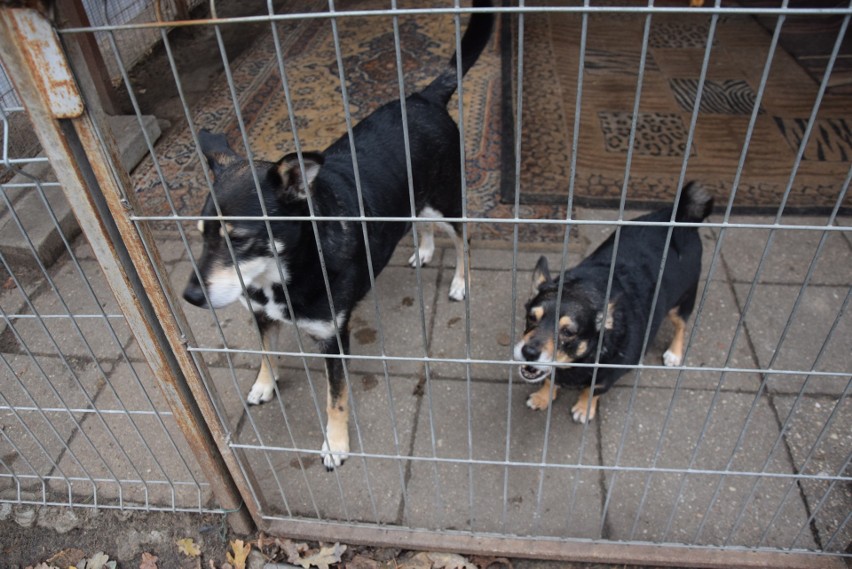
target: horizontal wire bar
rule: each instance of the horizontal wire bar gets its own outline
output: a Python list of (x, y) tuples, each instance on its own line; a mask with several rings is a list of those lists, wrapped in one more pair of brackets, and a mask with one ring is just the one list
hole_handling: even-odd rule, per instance
[(698, 7), (598, 6), (526, 7), (501, 7), (479, 8), (465, 7), (406, 9), (358, 10), (327, 12), (264, 15), (190, 20), (177, 20), (158, 22), (147, 22), (128, 24), (116, 24), (81, 27), (71, 27), (59, 30), (59, 33), (66, 34), (158, 28), (169, 28), (250, 23), (263, 23), (312, 19), (339, 19), (361, 17), (452, 15), (478, 13), (511, 14), (587, 13), (642, 14), (743, 15), (760, 16), (788, 15), (793, 16), (821, 16), (844, 15), (852, 13), (851, 8), (745, 8), (723, 7)]
[(94, 413), (118, 415), (150, 415), (171, 416), (174, 414), (170, 411), (160, 411), (130, 410), (106, 409), (51, 407), (41, 407), (8, 405), (0, 405), (0, 411), (48, 412), (61, 413), (76, 413), (74, 414)]
[(28, 319), (102, 319), (106, 318), (115, 319), (122, 319), (126, 318), (120, 314), (108, 314), (104, 315), (96, 314), (43, 314), (36, 315), (30, 314), (7, 314), (0, 319), (0, 321)]
[[(438, 462), (452, 464), (487, 466), (510, 466), (518, 468), (540, 468), (616, 472), (636, 472), (662, 474), (686, 474), (693, 475), (758, 477), (799, 480), (852, 482), (852, 476), (836, 476), (817, 474), (797, 474), (774, 472), (758, 472), (686, 468), (630, 466), (617, 466), (568, 463), (551, 463), (479, 459), (470, 457), (460, 458), (407, 455), (398, 455), (383, 453), (369, 453), (349, 450), (350, 459), (356, 457), (389, 460), (408, 460), (418, 462)], [(228, 446), (236, 449), (268, 452), (320, 454), (324, 451), (297, 447), (287, 447), (256, 445), (244, 443), (232, 442)]]
[(77, 477), (71, 476), (63, 477), (52, 475), (46, 475), (42, 476), (33, 474), (7, 473), (0, 473), (0, 478), (5, 478), (30, 479), (41, 481), (52, 481), (89, 483), (130, 484), (149, 484), (168, 485), (185, 486), (200, 489), (204, 487), (209, 487), (209, 483), (205, 482), (200, 482), (157, 480), (123, 479)]
[[(742, 228), (749, 229), (784, 230), (826, 231), (852, 232), (852, 226), (802, 225), (771, 223), (762, 224), (758, 223), (706, 222), (688, 222), (620, 220), (599, 220), (507, 218), (451, 217), (442, 217), (440, 221), (448, 223), (466, 223), (562, 225), (669, 227), (673, 225), (679, 227)], [(359, 221), (386, 222), (413, 222), (428, 223), (427, 219), (408, 216), (383, 217), (379, 216), (211, 216), (196, 215), (180, 216), (141, 216), (133, 215), (129, 218), (134, 221), (160, 221), (183, 222), (212, 221)]]
[[(367, 360), (409, 362), (504, 365), (518, 366), (527, 363), (521, 361), (466, 358), (442, 358), (426, 356), (409, 356), (338, 354), (326, 354), (314, 352), (301, 352), (279, 351), (235, 348), (218, 348), (194, 347), (190, 346), (186, 349), (191, 352), (208, 353), (229, 353), (299, 357), (324, 359), (328, 358), (337, 359)], [(805, 375), (829, 377), (846, 377), (850, 375), (849, 371), (837, 372), (828, 372), (822, 371), (724, 367), (671, 366), (640, 364), (616, 364), (571, 362), (570, 367), (613, 368), (629, 370), (633, 369), (671, 371), (693, 371), (741, 373), (760, 373), (786, 375)], [(565, 367), (560, 362), (536, 362), (537, 365), (549, 367)]]

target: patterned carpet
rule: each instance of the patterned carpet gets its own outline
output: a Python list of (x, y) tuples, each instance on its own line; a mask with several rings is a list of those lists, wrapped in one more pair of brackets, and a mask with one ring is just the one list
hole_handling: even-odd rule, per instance
[[(628, 206), (651, 206), (671, 202), (687, 151), (687, 139), (710, 23), (709, 16), (683, 14), (653, 16), (627, 194)], [(618, 204), (623, 186), (645, 17), (614, 13), (589, 15), (575, 183), (575, 204), (612, 207)], [(523, 129), (521, 139), (521, 202), (527, 204), (566, 203), (577, 91), (581, 25), (580, 14), (527, 14), (524, 32)], [(688, 151), (687, 179), (699, 179), (712, 191), (723, 208), (728, 202), (772, 35), (751, 17), (724, 16), (719, 18), (693, 142)], [(735, 211), (775, 213), (780, 205), (818, 89), (818, 83), (781, 47), (777, 48), (734, 203)], [(785, 209), (786, 213), (826, 212), (835, 206), (852, 154), (852, 96), (830, 91), (825, 96)], [(505, 160), (501, 194), (506, 204), (514, 202), (513, 160)], [(505, 83), (507, 103), (515, 98), (517, 75), (516, 45), (503, 53), (512, 56), (512, 81)], [(517, 43), (517, 21), (507, 27), (510, 42)], [(852, 194), (845, 199), (844, 210), (852, 208)], [(511, 107), (503, 116), (515, 116)]]
[[(271, 30), (231, 64), (239, 105), (247, 130), (251, 147), (257, 158), (272, 160), (294, 150), (290, 121), (295, 120), (304, 150), (321, 150), (346, 132), (331, 24), (327, 18), (282, 22), (278, 30), (296, 116), (294, 120), (288, 114)], [(495, 33), (490, 45), (463, 81), (468, 215), (472, 217), (512, 217), (512, 208), (499, 201), (500, 153), (500, 55)], [(339, 19), (338, 26), (351, 113), (355, 123), (382, 104), (399, 96), (392, 19), (378, 16)], [(406, 89), (409, 93), (423, 87), (444, 67), (455, 47), (453, 17), (440, 15), (420, 18), (400, 17), (401, 48)], [(207, 191), (190, 133), (187, 129), (168, 136), (157, 145), (159, 163), (169, 192), (179, 215), (198, 214)], [(233, 147), (245, 155), (232, 99), (224, 76), (219, 88), (209, 94), (194, 114), (195, 126), (226, 134)], [(134, 174), (137, 191), (142, 195), (147, 215), (171, 214), (161, 179), (149, 158)], [(473, 223), (468, 226), (472, 239), (511, 239), (512, 227), (507, 224)], [(556, 227), (520, 227), (521, 240), (560, 240), (563, 232)], [(548, 205), (522, 208), (526, 217), (564, 217), (564, 207)], [(386, 8), (386, 1), (351, 1), (338, 3), (338, 10)], [(324, 10), (328, 4), (320, 0), (300, 5), (300, 9)], [(449, 104), (453, 117), (458, 117), (456, 96)], [(155, 224), (163, 230), (167, 224)]]
[[(288, 116), (272, 33), (266, 34), (230, 64), (239, 106), (255, 157), (272, 160), (294, 150), (290, 126), (294, 119), (305, 150), (321, 150), (346, 131), (331, 25), (327, 18), (280, 22), (278, 30), (296, 116)], [(519, 216), (525, 219), (565, 219), (578, 65), (580, 17), (575, 14), (527, 15), (525, 29), (524, 93)], [(654, 16), (628, 190), (628, 207), (648, 207), (671, 202), (687, 148), (687, 132), (710, 21), (704, 16)], [(590, 16), (575, 184), (575, 205), (615, 207), (618, 203), (623, 182), (644, 19), (622, 14)], [(694, 140), (689, 150), (687, 178), (704, 181), (724, 207), (729, 196), (770, 35), (751, 18), (722, 17), (719, 22)], [(512, 218), (515, 186), (512, 107), (502, 103), (513, 100), (516, 62), (501, 55), (501, 26), (489, 46), (464, 80), (464, 104), (468, 216), (488, 218)], [(788, 54), (778, 49), (734, 204), (738, 211), (775, 212), (781, 200), (818, 86)], [(785, 212), (824, 212), (833, 207), (852, 155), (852, 98), (828, 93), (824, 100)], [(381, 104), (399, 96), (391, 19), (377, 16), (339, 19), (338, 24), (351, 112), (356, 123)], [(147, 215), (171, 215), (166, 196), (172, 197), (178, 215), (197, 214), (208, 191), (188, 129), (175, 129), (156, 146), (160, 175), (150, 158), (133, 173)], [(400, 17), (401, 48), (407, 92), (423, 87), (440, 70), (454, 49), (454, 28), (451, 16)], [(244, 151), (230, 90), (224, 76), (194, 112), (194, 125), (226, 134), (234, 147)], [(520, 225), (520, 241), (561, 243), (565, 230), (555, 225)], [(469, 223), (469, 233), (474, 239), (511, 241), (514, 228), (510, 224)], [(339, 10), (386, 8), (381, 0), (347, 0), (337, 6)], [(324, 0), (301, 4), (299, 10), (325, 11)], [(511, 46), (515, 25), (502, 29)], [(457, 116), (456, 98), (449, 104), (453, 116)], [(173, 224), (157, 223), (159, 229), (174, 229)], [(852, 195), (843, 209), (852, 207)]]

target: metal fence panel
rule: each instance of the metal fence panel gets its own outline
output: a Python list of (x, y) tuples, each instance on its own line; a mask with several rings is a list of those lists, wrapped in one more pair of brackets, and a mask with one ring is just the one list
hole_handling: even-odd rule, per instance
[[(308, 191), (308, 214), (293, 217), (324, 262), (314, 284), (333, 312), (334, 251), (319, 239), (324, 228), (337, 223), (365, 244), (381, 222), (406, 222), (413, 227), (379, 277), (366, 257), (371, 290), (351, 316), (351, 354), (341, 358), (351, 415), (349, 460), (327, 473), (320, 445), (329, 442), (323, 400), (323, 355), (300, 327), (283, 328), (277, 345), (263, 342), (262, 326), (239, 306), (202, 310), (167, 299), (214, 407), (205, 418), (221, 432), (232, 473), (249, 482), (241, 490), (260, 528), (300, 536), (618, 562), (682, 562), (685, 547), (698, 565), (821, 565), (847, 557), (850, 540), (849, 331), (850, 264), (848, 132), (843, 101), (834, 94), (852, 7), (789, 8), (786, 1), (772, 7), (613, 5), (609, 3), (536, 4), (497, 8), (501, 27), (450, 103), (462, 147), (462, 213), (442, 220), (462, 224), (462, 252), (440, 240), (432, 258), (409, 254), (430, 235), (427, 223), (415, 216), (410, 124), (403, 120), (411, 214), (392, 217), (371, 216), (362, 197), (371, 184), (361, 151), (352, 153), (358, 216), (322, 216)], [(159, 30), (186, 122), (156, 145), (145, 135), (151, 158), (132, 175), (137, 192), (126, 219), (156, 236), (149, 254), (167, 260), (161, 281), (180, 291), (189, 275), (201, 275), (199, 222), (261, 220), (270, 240), (282, 221), (258, 200), (258, 215), (225, 217), (212, 172), (200, 150), (200, 128), (224, 132), (252, 180), (245, 199), (257, 200), (271, 161), (295, 150), (303, 170), (306, 150), (323, 148), (338, 137), (354, 146), (354, 127), (378, 104), (423, 87), (459, 44), (470, 7), (328, 2), (254, 16), (193, 21), (212, 30), (209, 57), (222, 60), (222, 84), (194, 107), (183, 92), (191, 70), (179, 67), (164, 24), (110, 24), (61, 31), (65, 38), (94, 31), (108, 38), (136, 114), (143, 116), (122, 55), (121, 36), (142, 28)], [(676, 221), (634, 222), (635, 188), (655, 184), (647, 138), (659, 124), (681, 136), (670, 159), (666, 200), (677, 204), (705, 149), (728, 156), (731, 168), (717, 173), (715, 215), (700, 226), (704, 270), (681, 366), (660, 365), (664, 347), (647, 325), (641, 331), (643, 357), (602, 400), (597, 419), (576, 425), (563, 398), (537, 414), (526, 407), (530, 388), (521, 380), (511, 351), (524, 330), (523, 305), (536, 258), (545, 250), (557, 272), (573, 266), (614, 230), (614, 259), (627, 226), (664, 226), (668, 252)], [(830, 53), (811, 86), (788, 85), (798, 98), (796, 120), (767, 115), (778, 106), (779, 74), (792, 60), (780, 47), (787, 20), (837, 17)], [(756, 159), (766, 160), (768, 127), (791, 146), (765, 173), (781, 180), (759, 216), (748, 210)], [(592, 142), (619, 156), (607, 209), (583, 197)], [(834, 185), (819, 194), (823, 208), (799, 218), (798, 179), (821, 169)], [(265, 26), (254, 47), (233, 60), (222, 32), (223, 26)], [(246, 397), (260, 367), (279, 375), (271, 402), (254, 407)], [(85, 402), (4, 403), (11, 412), (65, 410), (64, 417), (98, 405)], [(293, 315), (286, 251), (271, 248), (284, 302)], [(546, 42), (569, 32), (580, 40), (543, 66), (542, 29)], [(720, 76), (719, 58), (749, 58), (748, 82)], [(733, 107), (739, 122), (720, 139), (709, 139), (704, 129)], [(464, 266), (468, 293), (461, 303), (446, 298), (456, 262)], [(754, 53), (737, 43), (757, 19), (772, 20)], [(605, 45), (607, 29), (631, 24), (640, 43)], [(141, 473), (85, 473), (81, 482), (146, 480)], [(89, 413), (106, 426), (112, 416), (136, 418), (120, 393), (114, 411)], [(90, 362), (132, 360), (132, 338), (110, 356), (87, 352)], [(562, 90), (565, 107), (543, 107), (538, 92)], [(566, 143), (555, 150), (529, 136), (547, 137), (553, 124)], [(245, 252), (224, 230), (225, 257), (233, 263)], [(621, 113), (593, 106), (612, 94), (624, 95)], [(327, 333), (342, 349), (348, 332), (332, 320)], [(748, 104), (719, 94), (748, 84)], [(650, 276), (655, 282), (653, 313), (661, 286), (666, 257)], [(140, 417), (168, 417), (151, 397)], [(214, 215), (199, 215), (206, 192), (212, 192)], [(16, 442), (20, 456), (54, 456), (48, 449), (29, 452)], [(135, 429), (136, 437), (152, 456), (147, 430)], [(611, 267), (604, 296), (611, 300), (616, 273)], [(593, 384), (608, 364), (591, 363)], [(552, 385), (538, 396), (549, 401), (557, 394)], [(4, 320), (12, 323), (20, 311), (4, 309)], [(660, 89), (661, 71), (676, 75)], [(236, 274), (244, 295), (248, 275)], [(3, 464), (17, 482), (20, 471)], [(22, 373), (7, 363), (11, 378)]]

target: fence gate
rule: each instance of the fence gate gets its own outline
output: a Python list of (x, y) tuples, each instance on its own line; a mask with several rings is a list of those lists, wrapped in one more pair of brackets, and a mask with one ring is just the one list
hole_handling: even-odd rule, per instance
[[(257, 14), (234, 2), (201, 6), (187, 20), (89, 24), (31, 9), (0, 7), (0, 56), (18, 99), (1, 94), (4, 129), (1, 236), (11, 231), (23, 252), (0, 245), (2, 272), (0, 499), (11, 503), (222, 512), (238, 531), (260, 530), (299, 538), (540, 558), (657, 565), (811, 567), (845, 566), (852, 541), (850, 286), (852, 279), (850, 82), (848, 29), (852, 5), (789, 8), (787, 0), (740, 6), (602, 2), (523, 2), (482, 9), (456, 3), (310, 2), (298, 7), (271, 1)], [(463, 168), (462, 195), (461, 227), (463, 254), (439, 238), (432, 253), (409, 256), (431, 223), (408, 216), (375, 219), (363, 207), (352, 217), (309, 215), (285, 218), (268, 215), (262, 200), (251, 217), (273, 235), (286, 222), (312, 238), (334, 226), (342, 239), (368, 240), (380, 221), (413, 226), (350, 319), (350, 357), (340, 359), (348, 392), (350, 451), (342, 467), (325, 469), (326, 401), (323, 356), (309, 335), (342, 340), (338, 326), (318, 321), (281, 330), (277, 344), (261, 340), (261, 327), (238, 302), (217, 309), (192, 307), (179, 296), (190, 277), (203, 274), (201, 228), (222, 222), (223, 254), (216, 277), (241, 283), (233, 296), (267, 297), (244, 288), (258, 257), (291, 260), (301, 252), (253, 245), (231, 227), (247, 217), (222, 218), (219, 194), (212, 209), (201, 210), (221, 165), (234, 159), (217, 138), (202, 156), (203, 129), (222, 134), (244, 162), (246, 204), (267, 182), (270, 161), (351, 140), (354, 126), (380, 104), (423, 87), (446, 66), (473, 12), (495, 12), (493, 37), (448, 104), (459, 125)], [(679, 189), (694, 178), (715, 197), (716, 210), (699, 229), (704, 252), (702, 276), (681, 365), (662, 365), (673, 329), (667, 323), (655, 339), (643, 328), (643, 358), (602, 398), (596, 418), (582, 423), (572, 420), (573, 391), (549, 384), (532, 399), (512, 353), (525, 328), (525, 304), (538, 257), (548, 257), (553, 274), (578, 263), (614, 230), (617, 243), (638, 212), (683, 200)], [(125, 129), (143, 141), (147, 156), (133, 171), (121, 161), (123, 133), (103, 112), (104, 86), (90, 66), (94, 47), (107, 45), (135, 118)], [(159, 32), (162, 42), (139, 74), (121, 59), (128, 35), (141, 30)], [(146, 104), (148, 89), (168, 90), (180, 116), (157, 142)], [(315, 240), (322, 264), (313, 287), (323, 296), (345, 262)], [(279, 377), (270, 401), (257, 406), (249, 392), (261, 368)], [(13, 133), (28, 131), (28, 119), (45, 156), (20, 155)], [(447, 298), (457, 261), (466, 269), (467, 294), (461, 303)], [(282, 300), (293, 313), (288, 289), (301, 275), (276, 272)], [(358, 170), (359, 149), (352, 164), (360, 176), (353, 197), (369, 190), (370, 173)], [(611, 272), (605, 294), (613, 311), (624, 298), (609, 298), (617, 275)], [(204, 90), (195, 85), (221, 69), (225, 71)], [(656, 303), (663, 271), (652, 268)], [(69, 206), (84, 234), (76, 240)], [(225, 268), (237, 259), (244, 263), (234, 276)], [(53, 241), (37, 238), (44, 222)], [(674, 217), (659, 225), (672, 236)]]

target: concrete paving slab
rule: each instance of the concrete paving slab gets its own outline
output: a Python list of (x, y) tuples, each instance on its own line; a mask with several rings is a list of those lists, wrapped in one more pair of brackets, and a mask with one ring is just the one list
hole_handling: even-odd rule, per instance
[[(603, 464), (631, 468), (695, 469), (704, 471), (688, 475), (675, 472), (655, 472), (650, 478), (646, 472), (626, 471), (606, 473), (606, 486), (610, 501), (606, 515), (610, 538), (704, 544), (757, 545), (790, 480), (764, 477), (759, 481), (753, 500), (747, 501), (755, 480), (752, 476), (713, 474), (725, 470), (731, 457), (731, 472), (762, 472), (794, 474), (795, 470), (782, 445), (774, 445), (780, 433), (771, 407), (765, 397), (755, 401), (753, 394), (722, 393), (711, 409), (712, 394), (704, 391), (683, 390), (672, 407), (672, 389), (639, 389), (631, 406), (631, 390), (616, 388), (609, 393), (601, 407), (601, 437)], [(808, 515), (801, 498), (786, 502), (776, 523), (769, 528), (765, 546), (788, 547)], [(809, 536), (804, 536), (798, 546), (812, 548), (816, 545)], [(671, 416), (665, 432), (662, 425), (671, 407)], [(674, 508), (671, 531), (664, 533)], [(708, 412), (710, 419), (703, 435), (702, 428)], [(658, 440), (664, 439), (656, 461)], [(647, 483), (647, 498), (640, 508)], [(744, 427), (745, 435), (738, 441)]]
[[(62, 454), (59, 467), (68, 477), (84, 479), (74, 484), (73, 494), (82, 498), (93, 497), (93, 491), (100, 502), (113, 504), (126, 502), (164, 507), (197, 508), (209, 502), (212, 493), (173, 417), (169, 415), (150, 415), (102, 413), (87, 415), (79, 430), (69, 442), (67, 451)], [(51, 482), (50, 487), (58, 492), (63, 490), (63, 483)]]
[[(520, 385), (514, 387), (509, 401), (506, 386), (492, 383), (434, 380), (422, 400), (413, 455), (422, 459), (412, 463), (405, 523), (412, 527), (441, 528), (530, 535), (598, 537), (600, 521), (600, 473), (592, 468), (599, 464), (597, 429), (593, 425), (587, 430), (572, 421), (563, 402), (559, 400), (552, 410), (546, 456), (543, 455), (548, 413), (532, 411), (525, 406), (528, 388)], [(489, 462), (470, 466), (461, 462), (433, 462), (435, 458), (462, 461), (470, 459)], [(589, 468), (577, 470), (569, 466), (578, 462)], [(507, 436), (510, 440), (508, 455), (509, 465), (501, 464), (507, 460)], [(584, 453), (580, 459), (580, 441), (584, 439)], [(570, 497), (577, 486), (573, 505)], [(542, 492), (537, 491), (543, 475)]]
[[(73, 263), (65, 263), (52, 277), (53, 287), (44, 288), (32, 298), (32, 303), (42, 319), (24, 317), (16, 319), (13, 324), (21, 339), (32, 352), (44, 354), (57, 354), (57, 349), (50, 337), (57, 343), (62, 354), (78, 358), (91, 358), (93, 353), (101, 361), (114, 360), (120, 352), (120, 347), (127, 342), (132, 335), (99, 266), (95, 262), (82, 261), (81, 266), (86, 279), (82, 278)], [(26, 307), (20, 312), (25, 315), (31, 314)], [(110, 327), (115, 333), (115, 338), (110, 331)], [(77, 326), (82, 332), (82, 336), (77, 330)], [(69, 316), (69, 310), (74, 319)]]
[[(812, 230), (776, 230), (760, 278), (761, 283), (802, 284), (824, 232)], [(725, 233), (722, 254), (732, 278), (736, 282), (752, 282), (770, 234), (770, 229), (730, 228)], [(845, 285), (852, 281), (852, 263), (847, 262), (852, 251), (848, 242), (838, 231), (831, 231), (816, 262), (815, 270), (811, 283), (823, 285)], [(828, 217), (796, 217), (786, 216), (781, 222), (790, 225), (825, 225)], [(731, 223), (773, 223), (775, 218), (769, 217), (731, 216)]]
[(252, 422), (244, 418), (233, 440), (237, 446), (248, 445), (240, 451), (253, 474), (266, 503), (263, 509), (265, 515), (292, 515), (300, 517), (389, 523), (398, 521), (403, 492), (403, 479), (414, 426), (417, 399), (413, 394), (416, 380), (396, 378), (390, 382), (390, 392), (386, 383), (367, 379), (367, 374), (354, 374), (350, 392), (357, 412), (350, 416), (350, 444), (352, 452), (385, 455), (393, 458), (352, 456), (336, 471), (327, 473), (317, 452), (297, 452), (290, 449), (319, 450), (323, 441), (321, 428), (325, 423), (325, 386), (316, 386), (320, 391), (320, 416), (306, 382), (298, 382), (285, 390), (284, 414), (277, 400), (250, 409)]
[[(758, 369), (743, 332), (733, 347), (734, 336), (740, 314), (732, 290), (726, 282), (712, 280), (707, 288), (707, 280), (699, 290), (696, 308), (687, 326), (686, 339), (693, 335), (684, 364), (688, 366), (711, 367), (728, 367), (744, 369)], [(649, 347), (644, 362), (649, 365), (661, 365), (662, 357), (673, 336), (673, 326), (666, 318), (653, 342)], [(681, 378), (681, 387), (691, 389), (716, 389), (721, 379), (721, 371), (686, 371)], [(722, 389), (756, 391), (760, 383), (760, 375), (749, 373), (728, 373), (722, 383)], [(678, 369), (666, 370), (649, 370), (642, 373), (639, 385), (672, 388), (677, 380)], [(632, 374), (628, 373), (621, 381), (619, 385), (632, 385)], [(696, 311), (703, 295), (705, 298), (700, 317)], [(697, 322), (698, 328), (693, 332), (693, 328)]]
[[(852, 313), (842, 314), (840, 322), (832, 336), (828, 335), (848, 292), (848, 287), (808, 287), (803, 294), (798, 311), (792, 321), (782, 344), (778, 345), (792, 312), (793, 305), (801, 289), (801, 285), (758, 285), (753, 296), (752, 305), (746, 316), (746, 325), (761, 368), (769, 368), (771, 362), (774, 369), (806, 372), (814, 366), (817, 371), (836, 372), (838, 376), (819, 376), (811, 378), (806, 387), (808, 393), (838, 394), (845, 389), (852, 360), (852, 353), (849, 349), (849, 339), (852, 335)], [(773, 392), (797, 393), (808, 377), (804, 374), (776, 374), (769, 377), (769, 387)], [(749, 285), (735, 285), (735, 291), (740, 303), (744, 303), (749, 291)], [(816, 363), (822, 349), (822, 354)]]
[[(470, 307), (470, 355), (471, 359), (502, 360), (510, 359), (514, 342), (513, 335), (521, 334), (524, 323), (523, 304), (529, 295), (531, 272), (519, 272), (517, 276), (517, 302), (513, 304), (512, 293), (513, 276), (510, 271), (481, 270), (473, 274), (469, 299), (461, 302), (450, 301), (443, 292), (452, 277), (452, 273), (445, 270), (440, 283), (431, 343), (431, 356), (436, 358), (467, 359), (467, 302)], [(439, 377), (466, 378), (465, 363), (442, 363), (433, 366)], [(484, 364), (472, 364), (471, 373), (476, 377), (488, 377), (495, 366), (484, 368)], [(511, 321), (514, 312), (516, 330), (512, 330)], [(505, 381), (506, 371), (497, 376)]]
[(92, 362), (69, 361), (65, 363), (58, 357), (18, 355), (4, 355), (0, 368), (0, 400), (2, 404), (18, 407), (50, 409), (54, 412), (64, 412), (68, 410), (88, 409), (106, 383), (113, 366), (109, 363), (101, 363), (100, 368)]
[[(849, 467), (845, 463), (852, 451), (852, 431), (848, 428), (852, 421), (852, 402), (849, 398), (807, 397), (799, 399), (789, 396), (775, 396), (773, 402), (782, 421), (790, 420), (785, 439), (798, 472), (809, 475), (850, 476)], [(852, 488), (848, 483), (804, 479), (797, 484), (786, 482), (790, 500), (795, 502), (803, 492), (813, 516), (822, 546), (831, 551), (843, 552), (852, 539), (852, 527), (848, 524), (841, 526), (852, 509)], [(809, 536), (809, 527), (803, 533)]]
[(50, 475), (56, 479), (50, 486), (67, 497), (71, 483), (65, 477), (67, 473), (57, 465), (69, 440), (77, 429), (84, 415), (64, 412), (41, 412), (24, 409), (12, 411), (4, 409), (0, 411), (0, 430), (4, 434), (0, 441), (0, 456), (2, 463), (0, 470), (0, 499), (15, 501), (19, 483), (20, 489), (41, 491), (47, 489), (47, 484), (41, 484)]

